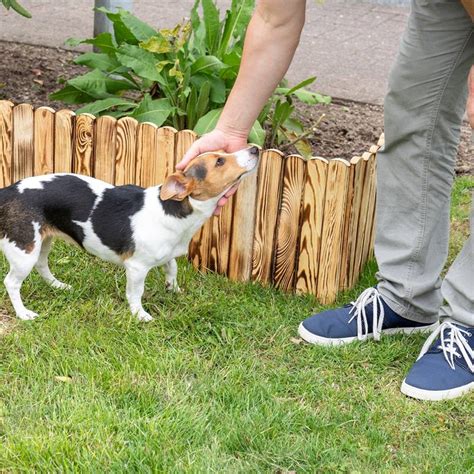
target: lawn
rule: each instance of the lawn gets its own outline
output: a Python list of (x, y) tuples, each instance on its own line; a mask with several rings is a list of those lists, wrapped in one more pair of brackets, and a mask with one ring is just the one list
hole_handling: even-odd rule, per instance
[[(70, 293), (48, 288), (35, 273), (24, 285), (23, 293), (26, 304), (42, 316), (35, 321), (7, 320), (0, 338), (0, 471), (77, 472), (362, 472), (381, 471), (422, 472), (474, 472), (474, 394), (450, 402), (424, 403), (405, 398), (398, 388), (420, 349), (425, 337), (398, 336), (342, 348), (321, 348), (302, 344), (296, 337), (297, 324), (308, 315), (322, 308), (313, 297), (288, 295), (256, 284), (233, 283), (220, 276), (197, 274), (185, 260), (181, 260), (179, 280), (184, 292), (178, 296), (164, 292), (164, 278), (159, 270), (153, 271), (147, 281), (146, 307), (156, 318), (149, 324), (139, 323), (129, 316), (124, 299), (124, 272), (87, 255), (73, 247), (58, 243), (52, 253), (52, 268), (59, 278), (75, 287)], [(474, 178), (457, 178), (453, 196), (453, 231), (450, 260), (466, 235), (470, 191), (474, 186)], [(375, 263), (369, 263), (356, 289), (339, 297), (339, 303), (346, 301), (374, 282)], [(0, 314), (12, 311), (2, 285), (0, 289)], [(0, 276), (6, 273), (6, 262), (0, 258)]]

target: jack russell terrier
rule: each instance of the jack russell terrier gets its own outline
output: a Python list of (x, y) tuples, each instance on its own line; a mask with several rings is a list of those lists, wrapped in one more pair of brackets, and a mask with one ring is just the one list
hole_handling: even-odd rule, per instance
[(0, 246), (10, 265), (10, 270), (4, 281), (9, 296), (17, 316), (23, 320), (33, 319), (38, 315), (24, 307), (20, 293), (21, 285), (34, 267), (45, 280), (55, 288), (69, 289), (70, 286), (58, 281), (49, 269), (48, 259), (53, 237), (58, 237), (75, 243), (101, 259), (125, 266), (127, 279), (126, 294), (131, 311), (140, 321), (149, 321), (153, 318), (143, 309), (141, 300), (146, 276), (152, 267), (164, 266), (167, 288), (178, 292), (176, 257), (186, 254), (192, 236), (213, 213), (219, 199), (234, 185), (246, 175), (256, 170), (259, 159), (258, 147), (251, 147), (231, 154), (217, 152), (202, 154), (192, 161), (185, 169), (168, 176), (163, 185), (146, 188), (131, 185), (115, 186), (90, 177), (65, 173), (26, 178), (0, 191)]

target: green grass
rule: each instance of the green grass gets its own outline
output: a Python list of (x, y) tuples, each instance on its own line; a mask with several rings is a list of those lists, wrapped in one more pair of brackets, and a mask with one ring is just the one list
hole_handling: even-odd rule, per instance
[[(329, 349), (300, 344), (294, 339), (299, 321), (322, 307), (310, 296), (287, 295), (258, 285), (233, 283), (218, 275), (201, 275), (181, 260), (179, 281), (185, 292), (177, 296), (164, 293), (164, 278), (157, 269), (147, 279), (146, 308), (156, 316), (154, 322), (142, 325), (129, 316), (124, 299), (124, 272), (91, 257), (70, 246), (57, 243), (52, 255), (52, 268), (59, 278), (75, 286), (71, 293), (48, 288), (35, 273), (24, 285), (23, 296), (29, 307), (42, 315), (34, 322), (13, 321), (0, 340), (0, 471), (137, 472), (370, 472), (374, 471), (427, 472), (474, 472), (474, 396), (470, 395), (454, 401), (431, 404), (408, 399), (399, 392), (400, 383), (418, 354), (424, 338), (399, 336), (347, 347)], [(465, 236), (468, 190), (474, 186), (474, 179), (457, 179), (453, 197), (453, 228)], [(360, 290), (374, 283), (375, 263), (369, 263), (356, 289), (339, 297), (339, 303), (355, 297)], [(0, 289), (0, 311), (11, 311), (2, 285)], [(0, 259), (0, 276), (7, 270), (4, 258)]]

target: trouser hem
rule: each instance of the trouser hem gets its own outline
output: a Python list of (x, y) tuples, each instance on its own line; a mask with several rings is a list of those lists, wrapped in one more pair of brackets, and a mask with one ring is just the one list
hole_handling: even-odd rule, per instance
[(420, 314), (416, 309), (405, 303), (401, 303), (397, 301), (386, 291), (382, 288), (378, 288), (381, 295), (386, 304), (398, 315), (408, 320), (413, 321), (418, 323), (429, 324), (436, 323), (439, 319), (439, 315), (433, 315), (429, 316)]

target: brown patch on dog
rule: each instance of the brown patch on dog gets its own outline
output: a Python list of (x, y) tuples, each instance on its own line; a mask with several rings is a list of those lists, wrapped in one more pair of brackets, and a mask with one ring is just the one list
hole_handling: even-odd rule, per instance
[(50, 238), (58, 238), (62, 240), (72, 244), (78, 247), (81, 246), (73, 238), (66, 234), (61, 231), (55, 227), (48, 224), (44, 224), (40, 230), (40, 234), (43, 240)]
[(203, 179), (194, 179), (194, 185), (189, 196), (194, 199), (202, 201), (214, 198), (222, 193), (236, 183), (243, 174), (248, 172), (247, 168), (243, 168), (238, 164), (237, 157), (233, 154), (217, 152), (206, 153), (193, 160), (184, 171), (184, 175), (193, 177), (198, 176)]
[(130, 250), (127, 251), (121, 254), (119, 254), (119, 257), (123, 260), (121, 261), (125, 261), (129, 259), (134, 255), (134, 251)]
[(5, 202), (0, 205), (0, 238), (6, 238), (14, 243), (19, 248), (29, 253), (34, 249), (34, 230), (33, 221), (38, 221), (38, 216), (36, 216), (32, 210), (27, 208), (19, 199), (12, 199)]

